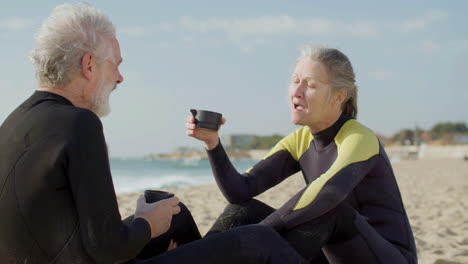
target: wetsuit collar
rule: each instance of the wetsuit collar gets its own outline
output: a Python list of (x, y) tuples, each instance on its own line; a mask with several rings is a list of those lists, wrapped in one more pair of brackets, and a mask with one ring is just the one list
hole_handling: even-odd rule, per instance
[(312, 134), (314, 138), (314, 144), (317, 150), (321, 150), (328, 146), (334, 139), (336, 135), (339, 131), (345, 122), (352, 118), (351, 117), (345, 113), (342, 113), (337, 121), (331, 126), (319, 132), (313, 133)]
[(49, 100), (56, 101), (63, 104), (69, 105), (73, 105), (69, 100), (64, 97), (57, 94), (45, 91), (40, 91), (36, 90), (32, 96), (33, 100), (32, 104), (35, 105), (40, 102)]

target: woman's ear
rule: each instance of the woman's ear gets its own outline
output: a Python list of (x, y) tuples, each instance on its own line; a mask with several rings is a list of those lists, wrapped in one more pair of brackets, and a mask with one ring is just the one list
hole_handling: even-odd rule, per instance
[(338, 92), (337, 90), (336, 101), (339, 105), (340, 103), (340, 105), (344, 103), (347, 98), (347, 90), (345, 89), (340, 89)]

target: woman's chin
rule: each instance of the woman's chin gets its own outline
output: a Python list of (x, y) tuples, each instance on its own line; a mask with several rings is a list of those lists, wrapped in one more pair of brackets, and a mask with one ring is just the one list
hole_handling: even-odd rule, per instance
[(293, 116), (292, 118), (291, 116), (291, 122), (295, 125), (303, 125), (303, 124), (302, 120)]

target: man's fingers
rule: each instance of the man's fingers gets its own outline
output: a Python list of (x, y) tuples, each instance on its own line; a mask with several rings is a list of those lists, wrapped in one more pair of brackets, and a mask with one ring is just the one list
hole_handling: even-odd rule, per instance
[(144, 195), (139, 195), (138, 199), (137, 200), (137, 204), (139, 204), (146, 203), (146, 199), (145, 199)]
[(172, 213), (173, 215), (177, 214), (181, 212), (181, 209), (179, 205), (175, 206), (172, 208)]
[(172, 206), (176, 206), (180, 201), (178, 197), (172, 197), (165, 200)]
[(177, 243), (175, 242), (171, 239), (171, 240), (168, 247), (167, 251), (173, 250), (173, 249), (177, 248)]

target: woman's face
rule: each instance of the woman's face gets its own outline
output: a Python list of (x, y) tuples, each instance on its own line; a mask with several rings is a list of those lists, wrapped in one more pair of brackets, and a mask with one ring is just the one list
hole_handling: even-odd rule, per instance
[(328, 127), (329, 120), (333, 119), (340, 110), (340, 105), (336, 106), (336, 96), (331, 92), (331, 88), (328, 82), (328, 77), (325, 68), (319, 63), (307, 58), (301, 58), (298, 62), (293, 73), (291, 83), (289, 87), (289, 95), (291, 106), (291, 118), (293, 123), (297, 125), (308, 126), (314, 131), (320, 131)]

